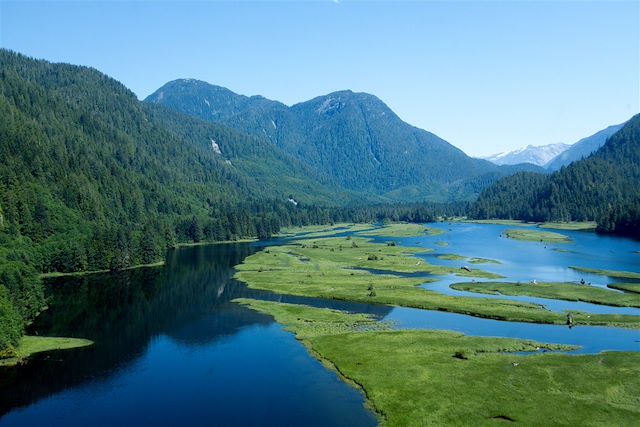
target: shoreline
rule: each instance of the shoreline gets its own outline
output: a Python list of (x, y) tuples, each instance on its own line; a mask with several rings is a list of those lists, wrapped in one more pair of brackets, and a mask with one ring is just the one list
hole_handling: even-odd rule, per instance
[(34, 354), (52, 351), (74, 349), (91, 346), (95, 344), (93, 341), (87, 339), (66, 337), (52, 337), (25, 335), (21, 337), (19, 345), (15, 350), (15, 356), (7, 358), (0, 359), (0, 367), (11, 367), (21, 364), (28, 363), (28, 359)]
[[(619, 387), (629, 370), (637, 371), (638, 353), (622, 352), (603, 352), (591, 355), (571, 355), (555, 353), (571, 349), (570, 345), (548, 344), (543, 341), (508, 338), (479, 337), (452, 331), (424, 330), (386, 330), (383, 325), (369, 326), (373, 320), (369, 315), (301, 305), (241, 298), (233, 301), (270, 316), (286, 331), (292, 333), (310, 355), (339, 378), (362, 393), (365, 400), (364, 406), (373, 413), (382, 425), (415, 425), (424, 423), (425, 417), (433, 424), (467, 424), (471, 419), (480, 424), (505, 417), (528, 424), (534, 423), (538, 414), (527, 402), (531, 399), (542, 404), (553, 404), (554, 410), (570, 424), (582, 418), (585, 411), (596, 414), (606, 408), (623, 424), (637, 415), (625, 408), (633, 404), (633, 383), (624, 385), (624, 406), (613, 405), (598, 385)], [(464, 401), (473, 405), (447, 405), (452, 396), (464, 395)], [(568, 388), (581, 395), (579, 400), (560, 391)], [(426, 415), (422, 409), (426, 404), (438, 409)], [(427, 381), (434, 393), (421, 393)], [(492, 396), (487, 406), (487, 396)]]
[(106, 269), (102, 270), (93, 270), (89, 271), (69, 272), (68, 273), (62, 272), (57, 272), (43, 273), (39, 274), (38, 278), (44, 279), (64, 277), (80, 277), (88, 275), (108, 273), (113, 273), (121, 271), (125, 271), (144, 268), (153, 268), (160, 267), (165, 265), (165, 260), (146, 264), (141, 264), (127, 267), (122, 269), (116, 270), (110, 270)]
[[(356, 235), (352, 238), (319, 238), (311, 242), (293, 241), (266, 249), (248, 257), (235, 268), (234, 278), (246, 283), (248, 287), (285, 295), (292, 295), (432, 310), (462, 314), (482, 318), (504, 321), (562, 325), (566, 324), (565, 314), (552, 312), (537, 304), (522, 303), (498, 299), (484, 299), (449, 296), (417, 287), (429, 279), (423, 278), (404, 277), (395, 273), (422, 273), (429, 275), (448, 273), (460, 276), (460, 283), (479, 278), (500, 279), (480, 270), (463, 270), (428, 264), (412, 255), (425, 249), (382, 244)], [(575, 324), (640, 329), (640, 319), (636, 316), (617, 314), (574, 313)], [(387, 274), (369, 274), (366, 269), (384, 270)]]

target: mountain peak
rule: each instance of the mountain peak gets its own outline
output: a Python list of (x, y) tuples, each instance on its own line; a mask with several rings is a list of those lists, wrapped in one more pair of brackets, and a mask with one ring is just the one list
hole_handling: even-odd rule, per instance
[(484, 158), (498, 165), (511, 165), (523, 163), (531, 163), (539, 166), (543, 166), (570, 147), (570, 145), (562, 143), (556, 143), (540, 146), (535, 146), (530, 144), (526, 146), (512, 151), (497, 154)]
[[(177, 84), (175, 93), (166, 93), (158, 101), (171, 109), (209, 121), (219, 123), (259, 138), (264, 138), (275, 146), (308, 166), (325, 174), (346, 189), (376, 194), (394, 200), (418, 200), (422, 199), (443, 200), (450, 198), (470, 197), (488, 183), (521, 167), (499, 167), (485, 161), (470, 158), (461, 151), (435, 135), (405, 123), (379, 98), (369, 93), (339, 90), (288, 107), (283, 104), (260, 97), (247, 97), (224, 91), (214, 90), (211, 85), (186, 83)], [(534, 166), (527, 165), (527, 171)]]

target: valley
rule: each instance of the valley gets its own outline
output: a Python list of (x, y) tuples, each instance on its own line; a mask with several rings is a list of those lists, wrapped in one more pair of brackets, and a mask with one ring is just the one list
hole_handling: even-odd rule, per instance
[[(137, 390), (135, 384), (168, 384), (190, 398), (189, 413), (224, 421), (227, 408), (240, 406), (248, 396), (229, 391), (229, 374), (240, 391), (253, 398), (256, 409), (234, 420), (251, 423), (268, 407), (270, 419), (322, 425), (407, 425), (426, 419), (445, 424), (471, 418), (480, 425), (500, 417), (528, 423), (543, 405), (549, 414), (574, 423), (587, 411), (595, 411), (591, 421), (596, 426), (605, 407), (608, 419), (624, 424), (638, 416), (634, 398), (639, 385), (636, 380), (640, 310), (635, 294), (606, 288), (617, 279), (568, 268), (570, 264), (584, 265), (604, 246), (608, 255), (592, 266), (594, 271), (628, 270), (635, 264), (635, 241), (580, 231), (565, 231), (572, 241), (572, 252), (558, 252), (553, 249), (567, 245), (513, 240), (499, 236), (516, 225), (449, 223), (373, 225), (350, 223), (289, 229), (274, 241), (185, 247), (170, 252), (165, 266), (102, 274), (47, 279), (50, 306), (29, 329), (32, 333), (80, 336), (96, 342), (86, 349), (57, 351), (53, 355), (58, 362), (52, 366), (47, 356), (34, 356), (14, 374), (0, 366), (3, 390), (49, 377), (41, 386), (21, 396), (30, 400), (3, 399), (0, 425), (19, 425), (48, 413), (70, 425), (99, 416), (105, 425), (124, 420), (127, 412), (111, 411)], [(144, 405), (162, 405), (150, 419), (173, 417), (171, 396), (148, 387)], [(508, 282), (535, 280), (539, 283), (528, 286), (535, 292), (508, 292)], [(494, 261), (468, 271), (459, 268), (482, 254)], [(94, 403), (70, 417), (64, 408), (69, 402), (85, 401)], [(192, 367), (178, 378), (163, 368), (168, 363)], [(202, 391), (217, 398), (218, 412), (211, 412), (211, 400), (195, 397)], [(471, 292), (483, 286), (494, 286), (498, 292), (484, 295)], [(211, 366), (206, 387), (199, 376), (203, 366)], [(442, 257), (440, 241), (447, 241), (447, 253), (456, 257)], [(619, 391), (614, 400), (603, 392), (613, 386)], [(573, 328), (566, 326), (566, 311), (572, 312)], [(425, 377), (435, 393), (423, 393)], [(571, 288), (578, 288), (585, 296), (574, 299)], [(631, 306), (625, 314), (616, 313), (616, 306)], [(254, 388), (254, 375), (260, 375), (262, 387)], [(314, 420), (311, 415), (321, 408), (325, 415)], [(293, 415), (290, 410), (291, 398), (299, 405)], [(109, 310), (114, 299), (118, 300), (118, 312)], [(125, 337), (114, 331), (127, 324)], [(535, 393), (523, 385), (535, 383)], [(583, 396), (575, 407), (575, 392)], [(471, 375), (478, 381), (461, 381)], [(45, 374), (55, 368), (56, 376)], [(514, 398), (525, 392), (528, 398)], [(551, 278), (564, 284), (548, 283)], [(589, 285), (578, 284), (583, 277)]]
[(640, 118), (637, 101), (637, 18), (640, 6), (633, 2), (264, 2), (1, 2), (0, 7), (0, 422), (0, 426), (298, 426), (547, 425), (636, 425), (640, 419)]

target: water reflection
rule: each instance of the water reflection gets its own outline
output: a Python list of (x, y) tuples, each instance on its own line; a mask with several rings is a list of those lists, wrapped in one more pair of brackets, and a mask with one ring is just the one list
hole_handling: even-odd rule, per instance
[[(261, 298), (265, 292), (251, 291), (233, 279), (233, 267), (259, 248), (247, 244), (206, 246), (177, 250), (170, 253), (165, 267), (53, 280), (46, 285), (51, 306), (30, 329), (30, 333), (91, 338), (96, 345), (85, 349), (36, 355), (24, 366), (0, 369), (0, 414), (6, 414), (0, 421), (0, 425), (48, 425), (53, 418), (58, 425), (112, 425), (137, 423), (159, 425), (172, 425), (184, 423), (230, 425), (279, 425), (296, 424), (319, 425), (374, 425), (376, 419), (363, 407), (363, 397), (308, 355), (304, 348), (269, 317), (230, 302), (237, 297)], [(377, 307), (381, 317), (391, 309)]]

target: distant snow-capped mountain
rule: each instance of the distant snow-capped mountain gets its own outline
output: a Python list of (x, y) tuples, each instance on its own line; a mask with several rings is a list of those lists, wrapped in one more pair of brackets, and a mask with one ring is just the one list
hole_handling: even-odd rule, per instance
[(543, 166), (570, 147), (570, 144), (559, 143), (540, 146), (535, 146), (531, 145), (512, 151), (497, 154), (484, 158), (487, 160), (498, 165), (511, 165), (523, 163), (531, 163), (539, 166)]

